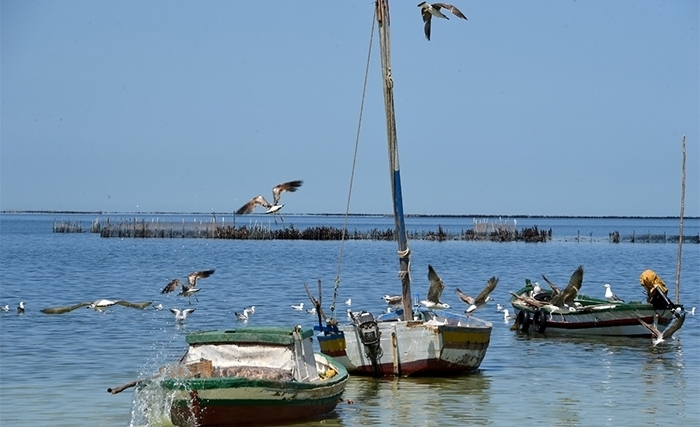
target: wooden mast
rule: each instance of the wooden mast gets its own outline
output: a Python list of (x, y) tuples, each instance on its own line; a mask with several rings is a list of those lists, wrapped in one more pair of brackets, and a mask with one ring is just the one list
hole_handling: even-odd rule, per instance
[(390, 18), (388, 0), (376, 0), (376, 15), (378, 24), (381, 64), (384, 92), (385, 109), (387, 124), (387, 135), (390, 169), (392, 195), (394, 212), (396, 235), (398, 244), (398, 253), (400, 265), (399, 275), (401, 279), (404, 316), (404, 320), (413, 320), (410, 269), (410, 252), (404, 219), (400, 174), (398, 147), (394, 109), (393, 86), (393, 81), (391, 73), (390, 50)]

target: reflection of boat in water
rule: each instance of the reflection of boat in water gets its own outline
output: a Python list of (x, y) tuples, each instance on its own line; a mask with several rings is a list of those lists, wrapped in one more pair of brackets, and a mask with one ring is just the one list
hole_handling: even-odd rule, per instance
[(423, 375), (437, 376), (458, 374), (478, 369), (485, 355), (489, 344), (492, 327), (491, 323), (462, 315), (422, 307), (414, 310), (411, 304), (410, 252), (404, 220), (393, 95), (393, 81), (391, 75), (389, 38), (390, 15), (387, 0), (377, 0), (376, 5), (376, 17), (378, 25), (387, 127), (392, 196), (402, 289), (403, 308), (376, 318), (368, 312), (357, 312), (350, 324), (339, 325), (332, 321), (326, 326), (320, 326), (319, 345), (323, 353), (332, 356), (346, 367), (350, 373), (380, 376), (400, 376)]
[[(187, 337), (189, 349), (176, 366), (167, 368), (156, 380), (170, 400), (170, 417), (174, 425), (182, 426), (225, 426), (245, 424), (263, 424), (301, 420), (330, 413), (334, 410), (345, 388), (349, 373), (340, 365), (330, 358), (312, 351), (312, 330), (299, 328), (257, 327), (226, 331), (211, 331), (190, 333)], [(146, 381), (139, 386), (144, 386), (152, 381)]]
[(641, 322), (651, 323), (655, 321), (660, 325), (667, 327), (676, 318), (680, 319), (681, 306), (674, 305), (667, 297), (667, 289), (662, 280), (649, 269), (640, 275), (640, 282), (648, 295), (647, 302), (626, 302), (595, 298), (578, 293), (583, 280), (583, 268), (579, 267), (564, 290), (541, 290), (535, 294), (536, 287), (527, 279), (525, 287), (512, 294), (511, 304), (518, 312), (516, 317), (515, 328), (521, 332), (531, 331), (549, 334), (638, 337), (650, 337), (651, 333)]

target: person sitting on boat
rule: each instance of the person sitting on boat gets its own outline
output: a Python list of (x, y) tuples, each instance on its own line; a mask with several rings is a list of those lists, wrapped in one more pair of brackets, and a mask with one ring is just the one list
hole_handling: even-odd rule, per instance
[(669, 300), (667, 296), (668, 290), (663, 280), (653, 271), (648, 269), (641, 273), (639, 280), (641, 285), (645, 290), (647, 294), (647, 301), (654, 306), (655, 309), (660, 310), (670, 309), (671, 310), (675, 309), (677, 306)]

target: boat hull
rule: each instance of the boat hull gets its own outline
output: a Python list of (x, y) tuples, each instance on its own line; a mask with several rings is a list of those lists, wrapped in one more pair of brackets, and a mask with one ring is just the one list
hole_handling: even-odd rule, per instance
[(340, 400), (349, 376), (347, 372), (340, 364), (322, 355), (317, 355), (317, 359), (321, 358), (331, 365), (338, 374), (331, 378), (310, 382), (266, 380), (239, 378), (199, 378), (169, 381), (164, 383), (164, 388), (172, 390), (171, 421), (175, 426), (231, 426), (275, 423), (300, 420), (324, 415), (333, 411)]
[[(674, 316), (672, 311), (667, 309), (657, 309), (653, 305), (638, 302), (622, 303), (612, 303), (606, 300), (580, 295), (574, 300), (574, 306), (568, 310), (551, 306), (546, 306), (538, 309), (526, 305), (514, 297), (510, 302), (517, 313), (516, 320), (516, 328), (522, 332), (534, 331), (546, 334), (573, 336), (603, 336), (636, 337), (651, 338), (651, 332), (643, 326), (640, 321), (650, 324), (654, 322), (654, 318), (658, 315), (658, 324), (665, 327), (670, 323)], [(532, 290), (529, 286), (520, 290), (517, 294), (525, 296)]]
[(439, 376), (456, 375), (477, 370), (485, 356), (489, 344), (492, 327), (490, 323), (457, 316), (463, 318), (463, 322), (455, 321), (438, 324), (434, 322), (415, 321), (409, 322), (402, 321), (378, 322), (381, 350), (376, 361), (376, 369), (366, 352), (358, 331), (354, 325), (342, 325), (335, 328), (324, 328), (324, 333), (317, 337), (321, 352), (332, 357), (346, 368), (350, 374), (357, 375), (390, 376)]

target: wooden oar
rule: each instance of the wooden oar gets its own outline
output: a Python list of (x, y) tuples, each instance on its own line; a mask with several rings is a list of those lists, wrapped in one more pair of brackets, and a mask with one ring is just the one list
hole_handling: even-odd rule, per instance
[(112, 394), (117, 394), (127, 389), (135, 386), (141, 383), (150, 379), (152, 379), (152, 376), (151, 378), (147, 378), (134, 380), (114, 388), (108, 388), (107, 391)]

